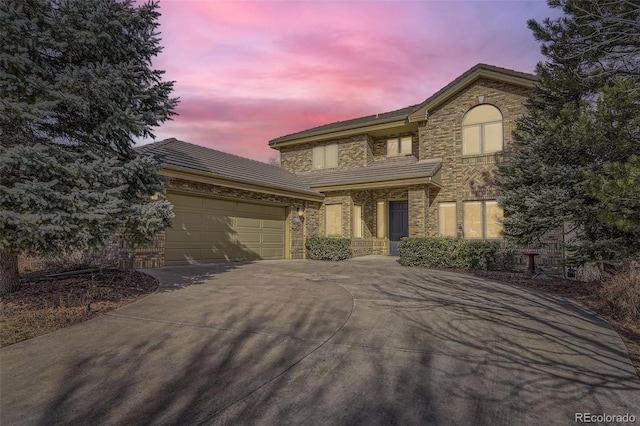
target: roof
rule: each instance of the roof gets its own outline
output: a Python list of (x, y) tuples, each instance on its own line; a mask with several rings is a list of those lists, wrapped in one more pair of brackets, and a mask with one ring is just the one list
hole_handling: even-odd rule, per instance
[(299, 132), (283, 136), (269, 141), (269, 146), (277, 145), (278, 143), (310, 136), (320, 135), (340, 130), (345, 130), (363, 127), (368, 125), (381, 124), (387, 123), (400, 120), (406, 120), (408, 115), (421, 105), (417, 104), (397, 110), (378, 114), (332, 123), (316, 127)]
[(536, 75), (481, 63), (471, 68), (417, 106), (408, 118), (410, 121), (423, 120), (426, 112), (446, 101), (473, 82), (481, 78), (487, 78), (492, 80), (501, 81), (525, 87), (532, 88), (538, 79)]
[(206, 173), (219, 178), (256, 185), (268, 188), (275, 188), (307, 195), (322, 196), (318, 192), (314, 191), (305, 183), (294, 174), (275, 166), (178, 140), (174, 138), (168, 139), (134, 148), (139, 154), (159, 157), (164, 166), (172, 166)]
[(356, 168), (308, 172), (297, 175), (312, 188), (375, 183), (404, 180), (418, 178), (432, 178), (440, 168), (443, 160), (439, 158), (419, 161), (414, 157), (405, 157), (387, 161), (379, 162)]
[(443, 88), (421, 103), (393, 111), (327, 124), (276, 138), (268, 142), (270, 146), (275, 147), (284, 143), (295, 143), (300, 139), (326, 135), (339, 132), (396, 122), (409, 123), (424, 120), (425, 112), (450, 98), (472, 82), (480, 78), (487, 78), (532, 88), (537, 80), (536, 75), (480, 63), (468, 70)]

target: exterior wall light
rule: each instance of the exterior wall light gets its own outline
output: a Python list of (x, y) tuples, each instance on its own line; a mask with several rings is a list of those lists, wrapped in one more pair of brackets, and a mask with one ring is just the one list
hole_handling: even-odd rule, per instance
[(301, 220), (304, 216), (304, 211), (302, 207), (298, 206), (297, 208), (296, 206), (296, 213), (293, 218), (292, 221), (292, 222), (296, 224), (300, 224), (301, 222)]

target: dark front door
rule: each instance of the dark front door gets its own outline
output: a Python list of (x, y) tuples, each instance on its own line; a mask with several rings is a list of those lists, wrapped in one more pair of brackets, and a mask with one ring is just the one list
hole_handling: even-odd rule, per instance
[(408, 236), (408, 201), (390, 201), (389, 206), (390, 215), (389, 216), (389, 225), (390, 255), (398, 255), (398, 244), (401, 238)]

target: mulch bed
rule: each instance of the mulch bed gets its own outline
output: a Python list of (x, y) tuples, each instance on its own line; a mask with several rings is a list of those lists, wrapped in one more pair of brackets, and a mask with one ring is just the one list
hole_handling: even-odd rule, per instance
[(156, 290), (159, 284), (152, 276), (135, 271), (125, 271), (114, 269), (92, 271), (74, 275), (46, 276), (53, 272), (42, 272), (29, 274), (22, 277), (21, 289), (0, 298), (0, 346), (5, 346), (50, 332), (97, 316), (132, 302)]

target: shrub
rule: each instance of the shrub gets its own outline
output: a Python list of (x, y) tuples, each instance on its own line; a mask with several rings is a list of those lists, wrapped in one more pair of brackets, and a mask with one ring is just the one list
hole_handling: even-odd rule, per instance
[(429, 237), (427, 238), (403, 238), (400, 243), (398, 249), (400, 256), (400, 264), (407, 266), (418, 266), (434, 268), (475, 269), (506, 269), (512, 262), (512, 251), (508, 249), (502, 249), (499, 241), (477, 241), (440, 237)]
[(599, 292), (601, 299), (605, 302), (613, 317), (619, 320), (636, 322), (640, 320), (640, 270), (638, 266), (631, 265), (626, 269), (619, 272), (604, 280)]
[(107, 247), (104, 246), (96, 249), (89, 249), (84, 251), (74, 252), (54, 257), (50, 256), (43, 259), (43, 266), (45, 270), (60, 272), (88, 269), (109, 267), (113, 267), (117, 265), (117, 260)]
[(306, 242), (307, 258), (314, 260), (328, 260), (337, 261), (347, 259), (352, 257), (351, 246), (351, 240), (347, 238), (314, 236), (308, 236)]

